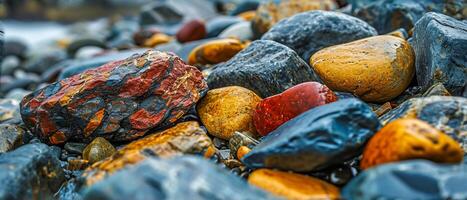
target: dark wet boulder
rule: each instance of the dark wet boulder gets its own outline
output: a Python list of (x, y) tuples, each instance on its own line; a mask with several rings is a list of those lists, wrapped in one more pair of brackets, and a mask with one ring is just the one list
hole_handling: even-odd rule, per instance
[(383, 115), (380, 119), (384, 125), (392, 121), (401, 118), (417, 118), (428, 123), (447, 134), (459, 142), (466, 153), (467, 151), (467, 135), (465, 134), (467, 131), (467, 99), (462, 97), (438, 96), (430, 96), (432, 97), (418, 98), (414, 98), (406, 101), (394, 109)]
[(188, 111), (203, 96), (207, 89), (207, 85), (200, 71), (194, 67), (186, 64), (178, 57), (173, 54), (150, 50), (141, 55), (137, 54), (123, 60), (108, 63), (100, 67), (86, 71), (82, 73), (49, 85), (23, 98), (21, 105), (21, 112), (22, 118), (28, 128), (45, 142), (53, 144), (63, 143), (69, 139), (86, 142), (100, 136), (110, 141), (121, 141), (130, 140), (144, 135), (149, 129), (165, 127), (171, 125)]
[(455, 19), (445, 15), (437, 13), (427, 13), (423, 18), (418, 21), (414, 28), (413, 45), (416, 57), (416, 76), (419, 85), (428, 85), (437, 82), (442, 82), (447, 89), (454, 95), (461, 95), (466, 90), (467, 78), (467, 58), (466, 54), (467, 48), (467, 22), (463, 21), (459, 21)]
[(243, 162), (249, 167), (254, 168), (272, 168), (302, 172), (322, 169), (330, 166), (334, 164), (339, 164), (356, 156), (361, 152), (364, 144), (380, 127), (380, 122), (369, 106), (360, 100), (354, 99), (346, 99), (314, 108), (307, 111), (285, 123), (265, 137), (252, 151), (243, 158)]
[(189, 156), (184, 156), (166, 160), (162, 159), (150, 159), (135, 166), (124, 169), (116, 173), (112, 176), (88, 188), (83, 191), (83, 196), (85, 200), (126, 199), (157, 199), (166, 200), (189, 199), (275, 199), (261, 190), (247, 184), (247, 182), (210, 162), (199, 157)]
[(281, 21), (272, 27), (269, 31), (265, 33), (261, 39), (276, 41), (289, 47), (296, 51), (304, 60), (308, 61), (311, 55), (323, 48), (356, 40), (372, 36), (377, 35), (376, 30), (365, 22), (357, 18), (342, 13), (327, 11), (309, 11), (292, 16)]
[(320, 80), (308, 65), (291, 49), (283, 45), (273, 41), (267, 40), (255, 40), (248, 47), (241, 51), (228, 61), (217, 65), (208, 78), (208, 84), (211, 89), (235, 85), (244, 87), (253, 91), (261, 97), (268, 97), (280, 93), (293, 86), (303, 82)]
[(409, 31), (424, 14), (431, 11), (435, 12), (444, 13), (449, 15), (462, 17), (462, 10), (465, 5), (465, 1), (461, 0), (390, 0), (362, 1), (356, 0), (352, 2), (353, 15), (364, 20), (374, 27), (380, 34), (391, 32), (399, 28), (403, 28)]
[(60, 165), (60, 161), (58, 159), (60, 151), (57, 151), (53, 148), (41, 143), (36, 143), (23, 146), (13, 151), (0, 155), (0, 199), (51, 199), (54, 194), (65, 180), (64, 172)]
[(414, 160), (382, 165), (365, 171), (349, 182), (343, 189), (341, 193), (343, 199), (354, 200), (387, 199), (467, 199), (467, 169), (466, 165), (446, 165), (436, 164), (429, 161), (421, 160)]

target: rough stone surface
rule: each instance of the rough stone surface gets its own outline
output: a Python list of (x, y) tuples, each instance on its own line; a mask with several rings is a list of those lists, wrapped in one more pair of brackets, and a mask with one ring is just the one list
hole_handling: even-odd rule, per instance
[(447, 134), (459, 142), (463, 146), (464, 152), (467, 152), (467, 99), (460, 97), (436, 96), (432, 96), (430, 97), (410, 99), (384, 115), (380, 118), (382, 123), (386, 124), (396, 119), (403, 118), (417, 118), (430, 124), (436, 128)]
[(245, 181), (223, 169), (199, 157), (186, 156), (166, 160), (162, 159), (150, 159), (136, 166), (124, 169), (109, 178), (86, 189), (83, 196), (85, 200), (128, 199), (142, 200), (151, 199), (165, 199), (169, 200), (190, 199), (230, 199), (247, 200), (254, 199), (263, 200), (275, 198), (256, 188), (247, 184)]
[(274, 41), (264, 40), (256, 40), (246, 48), (240, 52), (227, 62), (216, 65), (214, 69), (208, 78), (208, 84), (211, 89), (235, 85), (244, 87), (253, 91), (261, 97), (268, 97), (280, 93), (293, 86), (303, 82), (320, 80), (312, 70), (294, 51), (287, 47)]
[(447, 135), (436, 129), (427, 123), (417, 119), (399, 119), (389, 123), (385, 126), (371, 138), (365, 148), (362, 159), (360, 163), (361, 169), (365, 169), (386, 163), (412, 159), (425, 159), (440, 163), (459, 163), (462, 161), (464, 152), (463, 151), (458, 143)]
[(280, 94), (272, 96), (262, 100), (256, 107), (253, 116), (253, 121), (257, 131), (259, 134), (264, 136), (271, 132), (284, 123), (304, 112), (315, 107), (336, 101), (337, 99), (336, 95), (326, 86), (316, 82), (305, 82), (288, 89)]
[(293, 49), (305, 60), (309, 60), (311, 55), (323, 48), (356, 40), (372, 36), (377, 35), (376, 30), (365, 22), (359, 19), (342, 13), (326, 11), (310, 11), (295, 15), (281, 21), (271, 28), (261, 39), (275, 41), (285, 45)]
[(59, 153), (52, 148), (42, 143), (31, 144), (25, 145), (13, 151), (0, 155), (0, 199), (51, 199), (54, 194), (65, 180), (63, 169), (61, 167), (58, 159)]
[(127, 59), (109, 63), (100, 67), (52, 84), (34, 92), (24, 98), (21, 104), (21, 115), (27, 127), (44, 141), (53, 144), (59, 144), (71, 139), (81, 141), (89, 141), (97, 137), (103, 137), (111, 141), (117, 141), (130, 140), (142, 136), (151, 128), (162, 127), (172, 124), (184, 114), (203, 96), (207, 89), (207, 85), (203, 79), (202, 73), (194, 67), (187, 65), (179, 58), (172, 54), (149, 50), (141, 55), (135, 55)]
[(248, 89), (237, 86), (232, 86), (210, 90), (202, 100), (198, 103), (197, 108), (198, 113), (209, 134), (227, 140), (231, 138), (236, 131), (242, 132), (246, 131), (256, 135), (256, 130), (253, 123), (253, 113), (256, 107), (261, 100), (261, 98)]
[(249, 177), (248, 180), (249, 183), (256, 186), (277, 196), (287, 199), (339, 199), (340, 195), (339, 193), (339, 189), (335, 186), (319, 179), (312, 177), (304, 175), (267, 169), (259, 169), (252, 172)]
[(439, 165), (428, 161), (418, 160), (414, 160), (379, 166), (360, 173), (357, 177), (351, 180), (343, 189), (341, 194), (343, 199), (354, 200), (387, 199), (467, 199), (467, 173), (467, 169), (466, 165)]
[(413, 45), (416, 57), (416, 70), (417, 80), (419, 85), (429, 85), (435, 82), (442, 82), (447, 89), (454, 95), (460, 95), (465, 94), (467, 75), (467, 57), (465, 52), (467, 51), (467, 22), (455, 20), (456, 19), (437, 13), (427, 13), (423, 18), (418, 21), (414, 28)]
[(18, 147), (23, 144), (23, 137), (25, 133), (24, 129), (17, 125), (5, 124), (0, 124), (0, 153), (6, 153), (4, 152), (10, 151)]
[(334, 164), (342, 163), (360, 153), (364, 144), (380, 127), (380, 123), (370, 107), (364, 103), (356, 99), (347, 99), (320, 106), (303, 113), (282, 125), (267, 136), (248, 154), (243, 158), (243, 162), (249, 167), (254, 168), (272, 168), (302, 172), (325, 168)]
[(412, 80), (415, 71), (414, 64), (415, 59), (413, 50), (409, 43), (402, 39), (397, 37), (384, 35), (386, 36), (376, 36), (363, 39), (344, 44), (334, 46), (323, 49), (314, 54), (310, 59), (310, 63), (312, 67), (326, 85), (333, 90), (352, 93), (365, 101), (382, 103), (390, 100), (398, 96), (408, 87)]
[(364, 20), (374, 27), (380, 34), (388, 33), (399, 28), (403, 28), (409, 31), (419, 19), (427, 12), (431, 11), (443, 13), (443, 12), (452, 16), (462, 15), (462, 10), (465, 6), (465, 1), (461, 0), (380, 0), (372, 1), (360, 4), (355, 2), (361, 0), (355, 0), (352, 7), (354, 15)]
[(197, 122), (192, 121), (180, 123), (173, 127), (164, 131), (152, 134), (138, 140), (132, 142), (116, 152), (113, 156), (96, 163), (85, 171), (83, 177), (86, 185), (91, 185), (101, 180), (111, 174), (123, 168), (140, 162), (151, 157), (159, 157), (164, 158), (181, 155), (186, 153), (193, 154), (200, 154), (210, 158), (215, 151), (211, 140)]

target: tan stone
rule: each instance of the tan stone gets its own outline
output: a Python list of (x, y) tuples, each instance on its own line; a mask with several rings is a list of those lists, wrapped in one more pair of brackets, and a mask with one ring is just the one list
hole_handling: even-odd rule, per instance
[(203, 65), (208, 64), (215, 64), (227, 61), (238, 53), (246, 47), (246, 45), (240, 41), (241, 40), (228, 38), (229, 39), (220, 39), (207, 42), (198, 46), (189, 53), (188, 60), (189, 65), (195, 65), (199, 64)]
[(400, 38), (387, 35), (381, 35), (367, 38), (344, 44), (334, 46), (323, 49), (314, 54), (310, 60), (310, 64), (326, 85), (334, 91), (350, 92), (364, 100), (370, 102), (386, 102), (400, 95), (409, 85), (414, 75), (414, 53), (408, 42)]
[(101, 137), (97, 137), (88, 145), (86, 147), (83, 151), (83, 157), (84, 159), (89, 161), (89, 165), (99, 161), (111, 156), (112, 155), (116, 152), (116, 150), (110, 142), (109, 142), (105, 139)]
[(237, 86), (229, 86), (208, 91), (207, 95), (198, 103), (197, 108), (201, 120), (211, 135), (227, 140), (231, 138), (236, 131), (241, 132), (245, 131), (256, 134), (256, 130), (253, 124), (252, 114), (257, 105), (261, 100), (261, 98), (253, 92), (245, 88)]

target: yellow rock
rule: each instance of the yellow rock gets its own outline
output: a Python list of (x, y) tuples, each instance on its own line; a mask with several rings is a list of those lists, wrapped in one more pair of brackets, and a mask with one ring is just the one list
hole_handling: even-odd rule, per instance
[(247, 46), (238, 39), (233, 39), (227, 38), (229, 39), (221, 39), (212, 41), (202, 44), (191, 51), (188, 58), (188, 62), (190, 65), (201, 64), (203, 65), (208, 64), (215, 64), (227, 61)]
[(462, 161), (463, 157), (463, 151), (458, 143), (450, 137), (423, 121), (411, 118), (394, 120), (385, 126), (371, 138), (365, 148), (361, 162), (361, 168), (364, 169), (385, 163), (413, 159), (425, 159), (440, 163), (458, 163)]
[(180, 123), (173, 127), (157, 133), (151, 134), (143, 138), (133, 141), (118, 151), (112, 156), (106, 159), (96, 163), (87, 169), (83, 175), (86, 185), (91, 185), (101, 180), (110, 174), (129, 165), (138, 163), (149, 157), (156, 156), (162, 158), (166, 158), (184, 154), (204, 154), (205, 157), (211, 157), (215, 152), (215, 148), (211, 140), (197, 122), (193, 121)]
[(246, 146), (243, 146), (239, 147), (236, 154), (238, 159), (241, 160), (243, 157), (245, 155), (251, 151), (251, 149)]
[(245, 20), (246, 21), (250, 21), (255, 17), (256, 13), (256, 11), (247, 11), (243, 12), (237, 15), (239, 17)]
[(89, 161), (89, 164), (92, 164), (111, 156), (116, 152), (116, 150), (112, 144), (105, 139), (101, 137), (96, 137), (91, 143), (87, 145), (83, 151), (83, 157), (84, 159)]
[(400, 95), (409, 85), (414, 75), (414, 53), (408, 42), (400, 38), (387, 35), (381, 35), (367, 38), (344, 44), (334, 46), (323, 49), (314, 54), (310, 60), (311, 66), (329, 88), (336, 91), (350, 92), (366, 101), (373, 102), (386, 102)]
[(158, 45), (162, 44), (167, 43), (173, 40), (173, 38), (165, 34), (161, 33), (157, 33), (153, 35), (150, 38), (145, 41), (143, 46), (146, 47), (152, 48), (157, 46)]
[(237, 86), (229, 86), (231, 87), (226, 87), (210, 90), (204, 98), (197, 104), (197, 110), (202, 122), (206, 127), (209, 133), (210, 134), (217, 137), (228, 140), (236, 132), (234, 131), (242, 132), (246, 131), (251, 133), (256, 134), (256, 130), (253, 124), (252, 118), (253, 112), (257, 105), (261, 100), (261, 98), (253, 92), (245, 88)]
[(249, 183), (265, 190), (277, 196), (282, 197), (287, 199), (302, 200), (321, 199), (325, 200), (332, 199), (339, 199), (340, 194), (338, 188), (326, 182), (316, 178), (299, 174), (278, 171), (267, 169), (258, 169), (251, 173), (248, 179)]

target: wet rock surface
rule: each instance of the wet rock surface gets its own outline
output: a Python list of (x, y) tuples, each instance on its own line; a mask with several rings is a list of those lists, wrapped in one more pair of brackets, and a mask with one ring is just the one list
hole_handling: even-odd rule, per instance
[(293, 86), (302, 82), (319, 80), (310, 68), (294, 51), (287, 47), (274, 41), (262, 40), (256, 40), (228, 61), (224, 63), (216, 65), (214, 69), (208, 78), (209, 89), (213, 89), (222, 87), (235, 85), (244, 87), (253, 91), (261, 97), (268, 97), (280, 93)]
[(360, 39), (376, 35), (375, 29), (360, 19), (344, 14), (336, 12), (316, 11), (310, 11), (295, 15), (281, 21), (275, 25), (260, 38), (264, 40), (272, 40), (285, 45), (296, 51), (306, 62), (314, 53), (326, 47), (349, 42)]
[(12, 150), (22, 145), (23, 143), (23, 135), (25, 134), (25, 130), (19, 126), (18, 125), (6, 124), (0, 124), (0, 153), (4, 153)]

